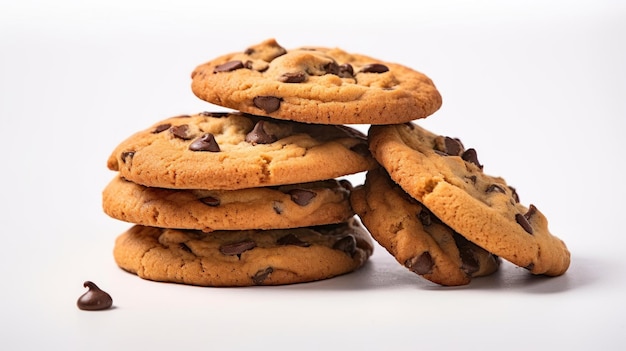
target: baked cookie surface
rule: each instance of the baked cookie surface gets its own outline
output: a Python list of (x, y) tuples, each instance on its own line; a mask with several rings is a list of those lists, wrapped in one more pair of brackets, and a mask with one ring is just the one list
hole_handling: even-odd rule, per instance
[(103, 208), (105, 213), (114, 218), (131, 223), (166, 228), (191, 229), (206, 231), (220, 230), (279, 229), (311, 226), (344, 222), (354, 215), (348, 199), (352, 185), (346, 180), (329, 180), (309, 183), (235, 190), (183, 190), (148, 187), (130, 182), (120, 177), (115, 177), (106, 187), (103, 192)]
[(240, 286), (292, 284), (326, 279), (351, 272), (361, 267), (372, 254), (373, 248), (370, 236), (354, 218), (344, 223), (332, 225), (282, 230), (217, 231), (209, 233), (199, 231), (166, 229), (136, 225), (116, 238), (114, 249), (114, 258), (119, 267), (148, 280), (204, 286)]
[(266, 118), (240, 113), (208, 113), (203, 113), (169, 118), (131, 136), (117, 146), (110, 156), (107, 163), (109, 169), (119, 172), (122, 177), (135, 183), (147, 186), (162, 188), (228, 190), (308, 182), (330, 179), (364, 171), (377, 165), (368, 151), (366, 136), (355, 129), (345, 126), (307, 124)]
[(488, 251), (536, 274), (555, 276), (563, 274), (570, 265), (570, 254), (564, 242), (549, 232), (547, 219), (533, 204), (528, 207), (521, 204), (516, 190), (508, 185), (503, 178), (491, 176), (484, 173), (475, 149), (466, 149), (459, 139), (436, 135), (412, 122), (398, 125), (372, 126), (369, 131), (370, 149), (377, 160), (406, 192), (425, 206), (437, 217), (464, 237)]
[(464, 238), (442, 222), (421, 204), (412, 198), (390, 179), (385, 171), (381, 168), (367, 172), (365, 183), (355, 188), (351, 197), (352, 206), (375, 240), (396, 258), (398, 262), (413, 272), (437, 284), (448, 286), (467, 285), (475, 277), (485, 276), (497, 271), (500, 263), (499, 258)]
[(192, 91), (198, 98), (217, 105), (253, 114), (309, 123), (332, 124), (378, 124), (401, 123), (429, 116), (439, 109), (442, 103), (441, 95), (431, 80), (423, 74), (403, 65), (383, 61), (363, 55), (348, 53), (338, 48), (308, 47), (286, 50), (272, 38), (242, 51), (223, 55), (196, 67), (192, 74)]

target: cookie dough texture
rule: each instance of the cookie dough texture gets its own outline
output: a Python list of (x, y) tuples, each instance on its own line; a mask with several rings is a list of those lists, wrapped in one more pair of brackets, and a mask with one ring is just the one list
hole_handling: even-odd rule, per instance
[(235, 112), (231, 113), (204, 113), (169, 118), (131, 136), (117, 146), (108, 159), (108, 168), (118, 172), (126, 179), (145, 186), (180, 189), (198, 189), (227, 190), (310, 182), (335, 178), (364, 171), (377, 165), (368, 151), (366, 136), (349, 126), (316, 125), (277, 120)]
[(114, 248), (114, 258), (121, 268), (148, 280), (204, 286), (235, 286), (278, 285), (308, 282), (325, 279), (354, 271), (363, 265), (372, 254), (373, 248), (369, 235), (354, 218), (344, 223), (334, 225), (282, 230), (217, 231), (210, 233), (198, 231), (167, 229), (136, 225), (117, 237)]
[(198, 98), (217, 105), (253, 114), (309, 123), (332, 124), (378, 124), (401, 123), (430, 116), (439, 109), (442, 103), (441, 95), (429, 77), (408, 67), (359, 54), (352, 54), (338, 48), (314, 47), (305, 47), (289, 50), (284, 48), (271, 38), (242, 51), (226, 54), (198, 66), (192, 73), (192, 91)]
[(448, 286), (468, 285), (474, 277), (486, 276), (497, 271), (500, 263), (499, 258), (464, 238), (438, 219), (426, 208), (407, 194), (389, 178), (386, 172), (382, 168), (367, 172), (365, 184), (354, 189), (351, 199), (353, 207), (375, 240), (383, 246), (401, 264), (413, 272), (437, 284)]
[(304, 227), (345, 222), (354, 215), (349, 200), (351, 185), (347, 180), (329, 180), (310, 183), (296, 184), (273, 187), (252, 188), (236, 190), (183, 190), (148, 187), (133, 183), (117, 176), (103, 190), (103, 208), (105, 213), (114, 218), (131, 223), (166, 228), (192, 229), (205, 231), (222, 230), (267, 229)]
[(503, 178), (491, 176), (484, 173), (475, 149), (466, 149), (459, 139), (436, 135), (414, 123), (373, 127), (369, 129), (370, 148), (374, 156), (396, 182), (412, 197), (424, 205), (438, 218), (464, 237), (488, 251), (536, 274), (555, 276), (561, 275), (569, 268), (570, 254), (564, 242), (549, 232), (547, 219), (534, 205), (527, 207), (521, 204), (516, 189), (508, 185)]

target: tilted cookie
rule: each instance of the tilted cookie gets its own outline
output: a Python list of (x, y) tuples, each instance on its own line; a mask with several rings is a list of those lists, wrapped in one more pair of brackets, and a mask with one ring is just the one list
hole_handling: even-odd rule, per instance
[(201, 113), (194, 115), (169, 118), (133, 135), (117, 146), (108, 159), (108, 168), (118, 172), (126, 179), (141, 185), (165, 188), (227, 190), (308, 182), (330, 179), (364, 171), (377, 165), (368, 151), (366, 136), (351, 127), (307, 124), (266, 118), (240, 113)]
[(474, 148), (465, 149), (459, 139), (436, 135), (414, 123), (397, 125), (373, 126), (369, 129), (370, 148), (374, 156), (389, 173), (392, 179), (414, 198), (423, 204), (437, 217), (467, 239), (489, 251), (535, 274), (557, 276), (562, 274), (569, 268), (570, 254), (564, 242), (549, 232), (547, 218), (533, 205), (526, 207), (520, 203), (516, 190), (508, 185), (503, 178), (491, 176), (484, 173)]
[(485, 276), (497, 271), (500, 262), (499, 258), (464, 238), (442, 222), (421, 204), (407, 194), (396, 184), (392, 181), (383, 169), (368, 171), (364, 185), (355, 188), (352, 193), (351, 200), (354, 209), (375, 240), (394, 256), (398, 262), (413, 272), (435, 283), (447, 286), (467, 285), (475, 277)]
[(427, 117), (439, 109), (442, 103), (440, 94), (431, 80), (423, 74), (403, 65), (383, 61), (362, 55), (348, 53), (338, 48), (306, 47), (290, 50), (283, 48), (272, 38), (240, 52), (230, 53), (216, 58), (197, 67), (192, 74), (192, 91), (199, 98), (214, 104), (253, 114), (309, 123), (334, 124), (377, 124), (400, 123)]
[(326, 279), (356, 270), (366, 262), (373, 252), (373, 244), (369, 235), (354, 218), (345, 223), (305, 228), (275, 230), (219, 231), (208, 233), (200, 231), (167, 229), (135, 225), (115, 239), (114, 257), (118, 266), (145, 279), (159, 281), (205, 286), (240, 286), (292, 284)]
[(116, 176), (103, 191), (103, 209), (109, 216), (124, 221), (137, 224), (167, 228), (190, 229), (207, 231), (220, 230), (271, 229), (303, 227), (343, 222), (355, 215), (348, 200), (352, 185), (346, 180), (330, 180), (272, 187), (263, 187), (234, 190), (186, 190), (145, 187)]

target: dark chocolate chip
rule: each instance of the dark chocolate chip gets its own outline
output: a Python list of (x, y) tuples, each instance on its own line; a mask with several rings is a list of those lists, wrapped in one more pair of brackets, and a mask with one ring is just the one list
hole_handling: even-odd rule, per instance
[(265, 130), (264, 125), (265, 121), (259, 120), (255, 125), (252, 131), (247, 134), (245, 140), (250, 143), (254, 145), (259, 144), (269, 144), (275, 142), (278, 138), (272, 134), (268, 134)]
[(516, 222), (528, 233), (531, 234), (533, 234), (533, 229), (528, 220), (525, 216), (519, 213), (515, 215)]
[(345, 64), (339, 65), (337, 75), (343, 78), (353, 78), (354, 76), (354, 71), (353, 66), (347, 63)]
[(300, 206), (304, 206), (308, 205), (311, 201), (311, 200), (317, 196), (317, 193), (314, 192), (309, 190), (303, 189), (292, 189), (287, 192), (290, 196), (292, 201)]
[(238, 60), (233, 60), (235, 61), (230, 61), (215, 67), (213, 72), (215, 73), (224, 72), (228, 72), (243, 68), (245, 67), (243, 62)]
[(273, 271), (273, 267), (267, 267), (266, 269), (260, 270), (252, 277), (253, 283), (256, 285), (260, 285), (270, 276)]
[(217, 152), (221, 152), (220, 148), (215, 139), (214, 135), (210, 133), (205, 133), (199, 138), (195, 140), (190, 144), (189, 149), (193, 151), (200, 151)]
[(256, 247), (256, 242), (249, 240), (244, 240), (244, 241), (222, 245), (219, 249), (222, 254), (227, 255), (239, 255), (248, 250), (250, 250)]
[(530, 221), (531, 217), (537, 212), (537, 208), (533, 205), (531, 204), (526, 214), (524, 214), (524, 217), (528, 220)]
[(186, 140), (190, 139), (191, 137), (189, 133), (189, 126), (185, 124), (182, 125), (174, 126), (170, 128), (170, 132), (176, 137), (181, 139)]
[(263, 110), (267, 113), (269, 113), (279, 110), (282, 99), (277, 97), (271, 96), (258, 96), (253, 99), (254, 105), (259, 108)]
[(179, 244), (180, 249), (189, 253), (193, 253), (190, 247), (184, 243), (182, 242), (180, 243)]
[(307, 78), (307, 76), (305, 72), (299, 71), (301, 72), (294, 72), (284, 73), (284, 74), (280, 76), (278, 80), (285, 83), (299, 83), (304, 82)]
[(418, 219), (419, 219), (423, 226), (430, 226), (432, 223), (432, 217), (430, 212), (426, 210), (422, 209), (418, 215)]
[(490, 184), (486, 190), (487, 193), (496, 192), (502, 193), (505, 194), (506, 192), (506, 191), (502, 185), (496, 184)]
[(389, 71), (389, 68), (385, 65), (378, 63), (373, 63), (367, 65), (362, 68), (360, 72), (363, 73), (383, 73)]
[(483, 166), (479, 163), (476, 150), (472, 148), (469, 149), (462, 153), (462, 159), (466, 161), (474, 164), (481, 169), (483, 169)]
[(467, 239), (460, 235), (454, 232), (453, 238), (457, 247), (458, 247), (461, 260), (462, 264), (461, 269), (469, 276), (476, 272), (480, 270), (480, 265), (479, 261), (476, 256), (474, 249), (472, 245)]
[(110, 295), (104, 291), (100, 289), (97, 285), (90, 281), (85, 281), (83, 286), (88, 288), (89, 290), (78, 298), (77, 303), (77, 307), (82, 310), (102, 310), (110, 308), (112, 305), (112, 299)]
[(356, 251), (356, 239), (351, 235), (347, 235), (336, 241), (332, 248), (336, 250), (338, 250), (342, 251), (351, 256), (353, 256)]
[(216, 207), (214, 206), (219, 206), (221, 202), (220, 201), (219, 199), (209, 196), (206, 197), (198, 199), (206, 205)]
[(156, 127), (155, 128), (152, 132), (153, 134), (157, 134), (162, 132), (170, 128), (171, 126), (170, 122), (165, 124), (161, 124)]
[(131, 161), (135, 154), (135, 151), (126, 151), (121, 153), (120, 157), (123, 163), (127, 164), (128, 163)]
[(341, 186), (345, 189), (349, 191), (351, 191), (353, 190), (353, 186), (351, 182), (349, 180), (345, 179), (341, 179), (338, 181)]
[(512, 196), (515, 202), (515, 203), (519, 203), (520, 201), (519, 195), (514, 187), (509, 186), (509, 188), (512, 192)]
[(290, 233), (278, 239), (277, 242), (278, 245), (292, 245), (302, 247), (308, 247), (311, 245), (310, 244), (301, 240), (295, 235)]
[(448, 155), (455, 156), (460, 156), (463, 152), (464, 147), (463, 146), (459, 139), (447, 137), (447, 135), (444, 139), (445, 151)]
[(326, 74), (329, 74), (338, 75), (339, 71), (339, 66), (333, 61), (334, 62), (330, 62), (323, 66), (322, 69)]
[(205, 117), (209, 117), (220, 118), (226, 117), (231, 113), (225, 112), (209, 112), (205, 111), (198, 114)]
[(420, 255), (419, 255), (405, 261), (404, 264), (408, 269), (415, 273), (420, 275), (432, 273), (433, 267), (434, 267), (434, 263), (430, 254), (427, 250)]

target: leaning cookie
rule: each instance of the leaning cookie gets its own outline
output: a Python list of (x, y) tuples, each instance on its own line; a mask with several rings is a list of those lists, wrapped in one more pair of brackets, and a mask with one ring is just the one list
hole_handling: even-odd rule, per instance
[(498, 269), (500, 261), (498, 257), (472, 243), (443, 223), (426, 208), (407, 194), (389, 178), (387, 173), (381, 168), (367, 173), (364, 185), (359, 186), (352, 191), (351, 200), (353, 207), (375, 240), (394, 256), (398, 262), (413, 272), (437, 284), (448, 286), (456, 286), (469, 284), (473, 278), (491, 274)]
[(375, 158), (389, 173), (392, 179), (414, 198), (423, 204), (437, 217), (464, 237), (490, 252), (534, 273), (554, 276), (562, 275), (568, 268), (570, 263), (570, 254), (564, 242), (549, 232), (547, 218), (533, 205), (526, 207), (520, 203), (516, 190), (499, 177), (490, 176), (484, 173), (474, 148), (465, 149), (459, 139), (436, 135), (414, 123), (409, 123), (401, 125), (373, 126), (369, 129), (370, 148)]
[(423, 74), (403, 65), (383, 61), (363, 55), (348, 53), (338, 48), (308, 47), (286, 50), (272, 38), (242, 51), (224, 55), (198, 66), (192, 73), (192, 91), (199, 98), (214, 104), (253, 114), (309, 123), (334, 124), (377, 124), (400, 123), (430, 116), (442, 105), (442, 98), (432, 81)]
[(216, 231), (209, 233), (198, 231), (166, 229), (136, 225), (117, 237), (114, 248), (114, 258), (119, 267), (148, 280), (204, 286), (233, 286), (280, 285), (315, 281), (326, 279), (351, 272), (359, 268), (366, 262), (373, 252), (372, 242), (368, 234), (354, 218), (342, 224), (283, 230)]
[(364, 171), (377, 165), (368, 151), (366, 136), (355, 129), (345, 126), (317, 125), (271, 119), (236, 112), (230, 113), (205, 113), (169, 118), (131, 136), (116, 147), (108, 159), (108, 168), (119, 172), (122, 177), (138, 184), (154, 187), (182, 189), (197, 189), (228, 190), (309, 182), (335, 178)]
[(272, 229), (303, 227), (344, 222), (354, 215), (348, 199), (352, 185), (346, 180), (331, 180), (271, 187), (264, 187), (233, 190), (185, 190), (145, 187), (116, 176), (103, 191), (102, 204), (105, 213), (114, 218), (131, 223), (166, 228), (191, 229), (206, 231), (222, 230)]

